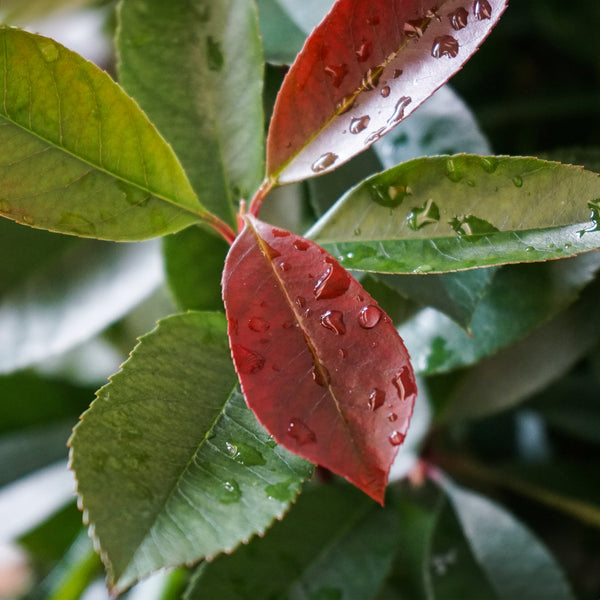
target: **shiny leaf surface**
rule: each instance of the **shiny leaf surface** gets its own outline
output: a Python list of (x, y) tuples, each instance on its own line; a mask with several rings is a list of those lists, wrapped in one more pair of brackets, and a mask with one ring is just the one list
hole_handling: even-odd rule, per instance
[(81, 236), (122, 241), (146, 239), (179, 230), (208, 216), (198, 200), (176, 156), (141, 110), (106, 73), (56, 42), (44, 37), (5, 27), (0, 27), (0, 132), (0, 215), (31, 226)]
[(318, 27), (313, 31), (285, 79), (277, 101), (269, 132), (267, 154), (267, 176), (284, 184), (301, 180), (335, 168), (379, 139), (407, 116), (462, 67), (490, 32), (506, 7), (505, 0), (471, 1), (467, 12), (464, 0), (373, 0), (367, 3), (356, 0), (339, 0)]
[(457, 155), (415, 159), (388, 170), (361, 183), (342, 197), (307, 235), (333, 254), (344, 258), (343, 263), (346, 268), (371, 271), (403, 273), (439, 272), (510, 263), (539, 261), (561, 258), (600, 248), (600, 179), (597, 174), (576, 167), (532, 158)]
[(374, 300), (334, 259), (310, 241), (248, 217), (245, 228), (229, 251), (223, 279), (223, 290), (233, 357), (247, 402), (262, 423), (277, 440), (289, 449), (345, 477), (381, 503), (390, 466), (406, 434), (416, 393), (415, 380), (406, 350), (391, 321)]

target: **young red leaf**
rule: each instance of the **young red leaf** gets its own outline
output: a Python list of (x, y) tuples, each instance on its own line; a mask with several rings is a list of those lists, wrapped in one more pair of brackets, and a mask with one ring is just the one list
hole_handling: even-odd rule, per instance
[(269, 132), (267, 152), (267, 176), (282, 183), (298, 181), (337, 167), (365, 149), (399, 123), (463, 66), (487, 36), (506, 8), (507, 0), (338, 0), (324, 20), (312, 33), (288, 73), (277, 98)]
[(234, 362), (248, 405), (277, 441), (292, 451), (345, 477), (382, 504), (390, 467), (407, 431), (416, 395), (416, 384), (407, 351), (391, 320), (364, 289), (338, 262), (315, 243), (247, 216), (244, 229), (230, 248), (223, 277), (223, 293), (229, 325), (228, 329)]

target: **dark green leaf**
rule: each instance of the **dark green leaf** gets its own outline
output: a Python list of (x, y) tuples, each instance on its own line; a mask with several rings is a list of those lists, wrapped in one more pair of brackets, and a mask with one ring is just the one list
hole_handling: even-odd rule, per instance
[[(508, 600), (519, 598), (538, 598), (546, 600), (565, 600), (574, 599), (571, 590), (559, 566), (533, 533), (500, 506), (481, 496), (458, 486), (444, 477), (440, 482), (449, 499), (473, 557), (470, 567), (478, 566), (481, 570), (480, 583), (488, 582), (495, 592), (495, 597)], [(438, 562), (438, 566), (443, 564), (446, 569), (460, 567), (459, 545), (456, 555), (451, 554), (454, 548), (447, 538), (444, 543), (448, 549), (443, 562)], [(436, 575), (444, 576), (436, 565), (436, 555), (432, 555), (432, 567)], [(489, 594), (464, 596), (460, 598), (489, 598)], [(453, 595), (443, 594), (440, 598), (456, 598), (456, 588)]]
[(414, 159), (368, 179), (343, 196), (308, 234), (335, 256), (343, 256), (345, 268), (392, 273), (408, 273), (439, 272), (510, 263), (539, 261), (570, 256), (600, 247), (600, 178), (595, 174), (576, 167), (529, 158), (511, 157), (482, 157), (471, 155)]
[[(219, 313), (189, 313), (160, 320), (158, 328), (143, 338), (119, 373), (98, 393), (98, 397), (75, 430), (72, 440), (72, 464), (77, 476), (80, 499), (99, 546), (114, 590), (123, 590), (138, 579), (160, 568), (194, 562), (224, 551), (230, 551), (256, 533), (262, 533), (274, 518), (281, 517), (312, 468), (308, 463), (275, 446), (234, 389), (236, 381), (227, 340), (225, 317)], [(280, 491), (276, 494), (268, 492), (272, 488)]]
[(141, 110), (103, 71), (53, 40), (15, 29), (1, 27), (0, 33), (0, 97), (5, 98), (0, 108), (0, 214), (27, 225), (83, 236), (115, 240), (140, 240), (176, 231), (209, 216), (198, 200), (176, 156)]
[(281, 6), (279, 0), (257, 0), (260, 16), (260, 28), (264, 45), (265, 59), (272, 64), (291, 64), (300, 50), (306, 38), (306, 32), (302, 31)]
[(264, 133), (262, 106), (263, 58), (257, 20), (256, 8), (251, 0), (221, 0), (197, 3), (144, 0), (137, 2), (121, 1), (117, 43), (120, 57), (119, 66), (120, 81), (128, 92), (132, 94), (175, 150), (202, 204), (233, 226), (238, 202), (241, 198), (249, 198), (259, 185), (263, 175)]
[(168, 284), (178, 308), (182, 310), (223, 310), (220, 281), (228, 246), (224, 240), (198, 227), (191, 227), (177, 234), (163, 237), (163, 253)]
[(203, 565), (186, 595), (186, 600), (199, 600), (219, 598), (230, 600), (254, 600), (258, 598), (300, 600), (365, 600), (374, 597), (390, 567), (399, 533), (395, 511), (381, 508), (349, 486), (330, 485), (325, 487), (307, 489), (283, 521), (275, 524), (263, 539), (256, 539), (248, 546), (239, 550), (232, 556), (222, 556), (212, 563)]
[(95, 0), (27, 0), (27, 3), (20, 0), (3, 0), (0, 6), (0, 21), (13, 24), (25, 24), (35, 19), (46, 17), (54, 13), (78, 8), (95, 3)]
[(600, 253), (591, 253), (571, 259), (530, 265), (514, 265), (502, 268), (496, 275), (477, 306), (471, 322), (472, 337), (470, 337), (448, 318), (433, 309), (425, 309), (400, 328), (400, 332), (410, 352), (415, 370), (424, 374), (433, 374), (472, 364), (517, 341), (567, 307), (576, 299), (582, 288), (592, 280), (600, 265)]

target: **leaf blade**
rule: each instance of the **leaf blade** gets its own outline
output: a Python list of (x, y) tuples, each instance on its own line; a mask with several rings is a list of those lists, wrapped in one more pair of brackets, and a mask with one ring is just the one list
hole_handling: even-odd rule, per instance
[[(477, 49), (504, 11), (507, 2), (500, 0), (476, 4), (485, 7), (484, 13), (474, 8), (476, 16), (467, 14), (465, 26), (452, 20), (452, 15), (461, 10), (465, 12), (462, 1), (433, 2), (377, 0), (363, 4), (356, 0), (339, 0), (321, 23), (313, 32), (287, 75), (277, 100), (267, 142), (267, 177), (280, 183), (299, 181), (334, 168), (368, 147), (407, 116), (460, 68)], [(319, 108), (314, 107), (314, 97), (322, 99)], [(357, 99), (361, 109), (352, 109)], [(375, 91), (381, 82), (381, 91)]]
[(298, 236), (247, 217), (246, 225), (229, 252), (223, 277), (223, 293), (228, 319), (232, 353), (248, 404), (277, 441), (293, 451), (342, 475), (382, 503), (390, 466), (406, 434), (416, 394), (416, 385), (406, 350), (391, 321), (361, 286), (318, 246)]

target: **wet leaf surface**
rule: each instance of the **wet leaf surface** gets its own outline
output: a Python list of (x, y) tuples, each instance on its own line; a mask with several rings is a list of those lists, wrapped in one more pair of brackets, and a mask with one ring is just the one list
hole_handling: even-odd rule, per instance
[(297, 181), (331, 170), (362, 151), (391, 130), (461, 68), (490, 32), (506, 6), (505, 0), (470, 1), (468, 13), (463, 0), (447, 0), (443, 2), (431, 0), (373, 0), (367, 3), (356, 0), (340, 0), (312, 33), (289, 71), (279, 94), (269, 132), (267, 154), (267, 176), (282, 183)]
[(375, 301), (330, 255), (308, 240), (248, 217), (245, 228), (229, 251), (223, 279), (223, 290), (233, 357), (248, 404), (271, 434), (288, 449), (345, 477), (381, 503), (390, 466), (406, 434), (416, 393), (415, 381), (407, 352), (392, 322)]

